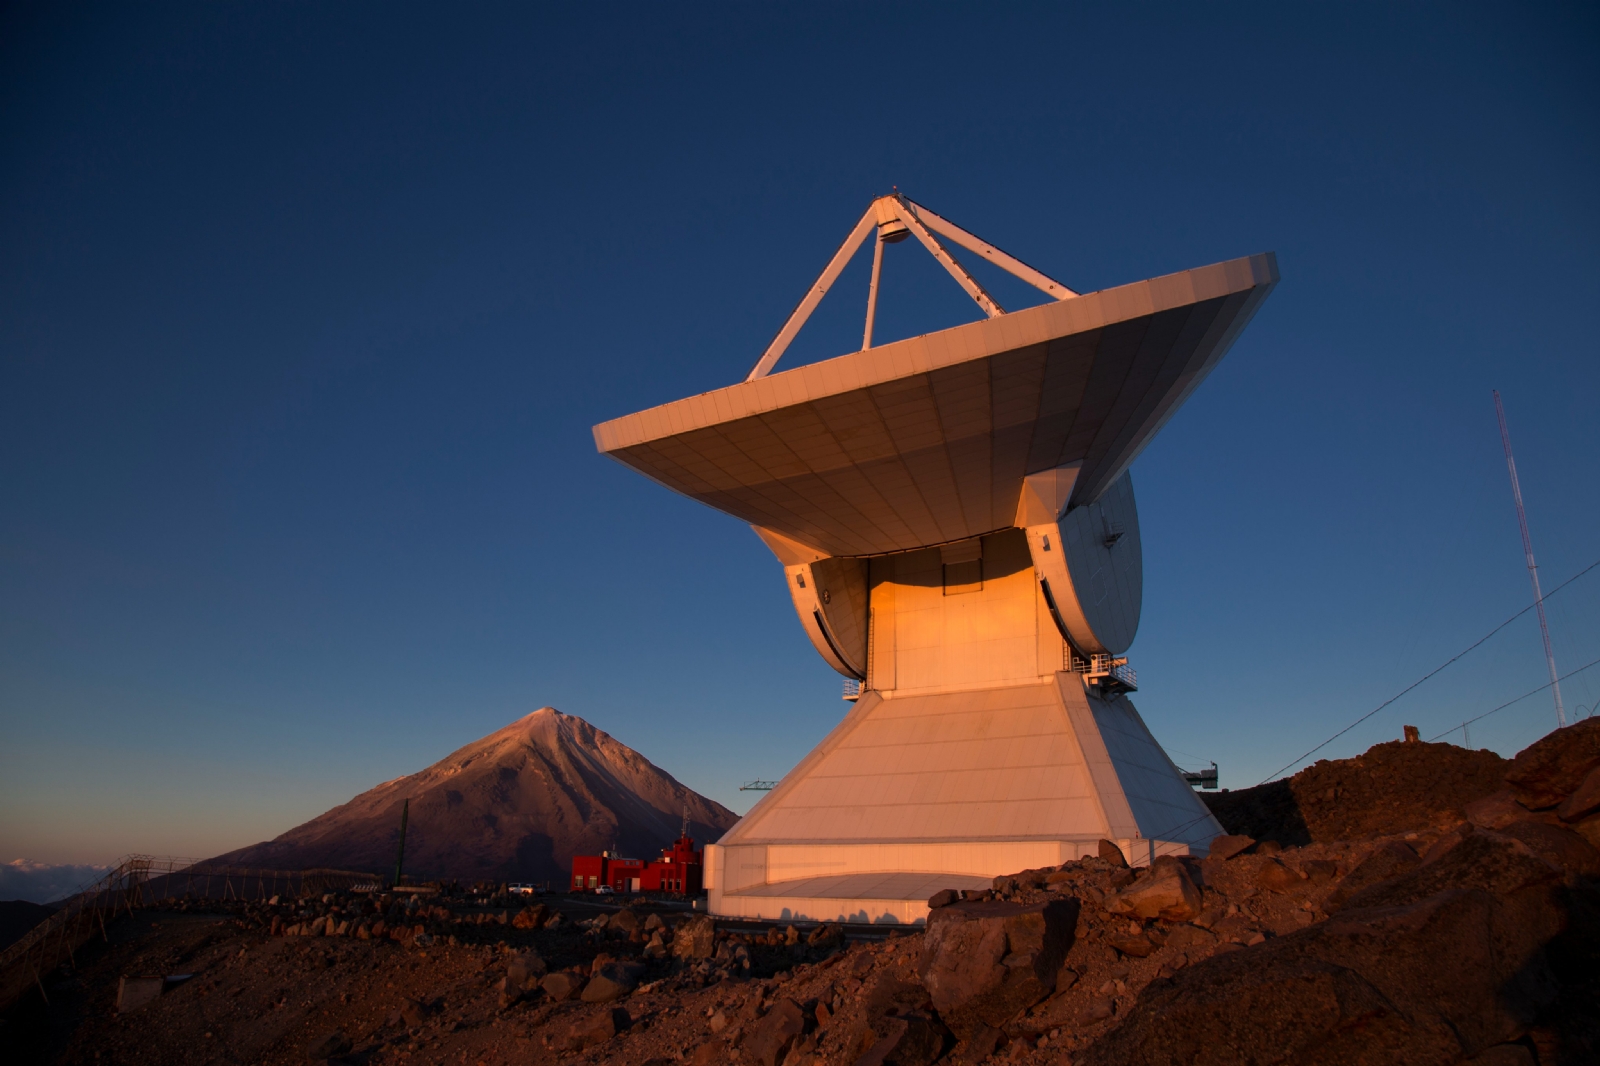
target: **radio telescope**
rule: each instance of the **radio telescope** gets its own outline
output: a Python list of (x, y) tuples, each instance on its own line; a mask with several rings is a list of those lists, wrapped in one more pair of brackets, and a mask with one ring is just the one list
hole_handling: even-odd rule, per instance
[[(1145, 726), (1129, 697), (1138, 683), (1124, 656), (1138, 628), (1142, 594), (1141, 540), (1129, 465), (1226, 352), (1279, 278), (1271, 252), (1091, 293), (1077, 293), (898, 193), (875, 200), (743, 382), (594, 426), (598, 450), (670, 488), (748, 522), (780, 561), (799, 620), (819, 655), (843, 676), (853, 708), (828, 736), (704, 855), (711, 913), (738, 917), (912, 923), (926, 918), (928, 896), (941, 888), (985, 888), (994, 875), (1095, 855), (1099, 839), (1113, 839), (1135, 865), (1163, 854), (1202, 854), (1221, 829)], [(874, 348), (872, 336), (884, 245), (915, 237), (985, 312), (984, 320)], [(874, 256), (862, 350), (776, 373), (779, 358), (861, 244), (872, 237)], [(1053, 297), (1042, 305), (1007, 313), (950, 252), (947, 242), (982, 257)]]

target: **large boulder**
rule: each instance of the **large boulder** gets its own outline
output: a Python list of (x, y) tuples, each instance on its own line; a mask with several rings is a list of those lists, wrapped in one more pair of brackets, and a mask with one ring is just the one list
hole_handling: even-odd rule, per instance
[(1339, 884), (1329, 898), (1326, 905), (1330, 910), (1342, 905), (1347, 898), (1370, 886), (1400, 876), (1416, 868), (1421, 862), (1420, 858), (1410, 846), (1402, 841), (1388, 841), (1378, 847), (1353, 869)]
[(672, 942), (673, 956), (684, 959), (704, 959), (711, 958), (715, 951), (715, 924), (709, 916), (698, 916), (681, 925), (676, 930)]
[(1499, 832), (1520, 841), (1536, 854), (1555, 865), (1580, 876), (1593, 877), (1600, 874), (1600, 853), (1580, 834), (1565, 826), (1532, 820), (1524, 820), (1503, 827)]
[(543, 903), (536, 903), (530, 906), (523, 907), (511, 921), (513, 927), (520, 930), (530, 930), (542, 928), (550, 913), (550, 909)]
[(1230, 835), (1224, 834), (1212, 839), (1209, 846), (1207, 858), (1219, 861), (1225, 861), (1245, 852), (1256, 844), (1256, 840), (1248, 835)]
[[(1405, 906), (1453, 889), (1482, 889), (1504, 899), (1519, 898), (1530, 893), (1542, 902), (1551, 902), (1550, 894), (1561, 881), (1562, 871), (1533, 852), (1525, 843), (1500, 833), (1474, 830), (1468, 827), (1446, 852), (1398, 876), (1369, 885), (1345, 898), (1347, 908), (1375, 908)], [(1552, 903), (1551, 914), (1559, 913)]]
[(314, 1061), (326, 1060), (347, 1054), (352, 1049), (352, 1044), (349, 1038), (340, 1030), (335, 1030), (307, 1048), (307, 1056)]
[(1517, 801), (1514, 793), (1508, 787), (1465, 805), (1464, 812), (1466, 819), (1477, 827), (1487, 829), (1498, 829), (1518, 821), (1526, 820), (1532, 816), (1529, 810)]
[(744, 1040), (742, 1051), (762, 1066), (779, 1066), (790, 1050), (805, 1034), (811, 1021), (799, 1005), (785, 998), (775, 1003), (755, 1025)]
[(565, 1048), (570, 1051), (586, 1050), (604, 1044), (631, 1024), (630, 1016), (623, 1008), (609, 1008), (594, 1016), (577, 1021), (570, 1028)]
[(1442, 856), (1352, 895), (1346, 908), (1331, 920), (1248, 949), (1217, 955), (1149, 986), (1123, 1024), (1088, 1051), (1084, 1063), (1197, 1064), (1249, 1062), (1447, 1064), (1475, 1056), (1524, 1033), (1557, 992), (1545, 948), (1566, 922), (1559, 898), (1562, 874), (1520, 842), (1498, 834), (1469, 832)]
[(1162, 859), (1131, 884), (1106, 900), (1105, 907), (1110, 913), (1148, 919), (1160, 918), (1171, 921), (1187, 921), (1198, 916), (1202, 909), (1202, 895), (1181, 865), (1174, 860)]
[(950, 1032), (936, 1016), (924, 1011), (908, 1011), (902, 1014), (881, 1019), (874, 1030), (882, 1033), (853, 1066), (930, 1066), (941, 1058), (950, 1042)]
[(1080, 906), (1074, 898), (1029, 904), (967, 900), (931, 911), (924, 934), (920, 966), (921, 979), (938, 1013), (956, 1034), (964, 1036), (981, 1025), (1002, 1026), (1018, 1013), (1048, 996), (1054, 990), (1056, 977), (1073, 941)]
[(582, 1001), (597, 1003), (610, 1002), (631, 993), (636, 986), (645, 969), (641, 963), (614, 960), (603, 964), (596, 969), (581, 994)]
[(568, 972), (560, 972), (547, 975), (539, 982), (539, 986), (553, 1001), (560, 1002), (570, 999), (580, 994), (587, 982), (587, 978)]
[(1577, 821), (1600, 810), (1600, 766), (1590, 771), (1574, 792), (1569, 795), (1561, 804), (1558, 810), (1558, 815), (1563, 821), (1572, 822)]
[(537, 953), (530, 950), (519, 954), (513, 957), (507, 968), (507, 988), (521, 991), (533, 991), (547, 971), (547, 965)]
[(1286, 847), (1321, 842), (1350, 841), (1437, 827), (1460, 819), (1463, 806), (1501, 788), (1508, 764), (1491, 751), (1470, 751), (1454, 745), (1397, 741), (1375, 745), (1363, 754), (1350, 759), (1318, 762), (1289, 778), (1235, 791), (1204, 793), (1200, 796), (1229, 834), (1248, 835), (1264, 842), (1275, 841)]
[(1505, 775), (1505, 779), (1519, 802), (1534, 811), (1554, 807), (1578, 790), (1590, 773), (1600, 766), (1600, 716), (1593, 716), (1571, 726), (1556, 730), (1522, 751), (1513, 760)]
[(1233, 1066), (1240, 1064), (1288, 1063), (1327, 1066), (1348, 1062), (1371, 1064), (1445, 1064), (1459, 1061), (1459, 1051), (1445, 1035), (1430, 1030), (1419, 1035), (1373, 985), (1348, 968), (1302, 957), (1261, 960), (1254, 949), (1226, 954), (1179, 972), (1175, 979), (1150, 985), (1120, 1027), (1090, 1047), (1078, 1062), (1090, 1066)]

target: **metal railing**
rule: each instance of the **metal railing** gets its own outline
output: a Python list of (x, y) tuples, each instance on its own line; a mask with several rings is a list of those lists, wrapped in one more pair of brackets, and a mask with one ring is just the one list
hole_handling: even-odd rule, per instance
[(860, 696), (863, 690), (863, 682), (854, 678), (846, 678), (843, 683), (843, 693), (842, 698), (847, 701), (856, 701)]
[(1129, 666), (1126, 658), (1115, 657), (1108, 654), (1095, 654), (1088, 660), (1075, 656), (1071, 657), (1071, 671), (1092, 678), (1110, 677), (1132, 688), (1137, 688), (1137, 675), (1135, 670)]

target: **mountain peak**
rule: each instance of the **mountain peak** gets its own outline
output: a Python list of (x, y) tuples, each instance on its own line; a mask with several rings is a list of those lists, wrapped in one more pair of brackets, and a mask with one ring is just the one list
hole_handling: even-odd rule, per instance
[(691, 835), (712, 842), (738, 819), (731, 811), (691, 790), (641, 755), (585, 720), (545, 706), (458, 750), (419, 772), (385, 782), (273, 840), (223, 856), (230, 861), (284, 868), (333, 867), (378, 872), (392, 869), (397, 853), (401, 804), (410, 800), (405, 870), (418, 877), (566, 882), (572, 856), (615, 847), (647, 858), (675, 838), (687, 813)]

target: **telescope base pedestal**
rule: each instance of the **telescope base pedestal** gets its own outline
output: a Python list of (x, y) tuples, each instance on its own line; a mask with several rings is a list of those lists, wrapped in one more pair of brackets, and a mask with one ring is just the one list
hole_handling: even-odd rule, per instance
[(754, 919), (913, 924), (926, 920), (928, 896), (944, 888), (987, 889), (995, 877), (1096, 855), (1101, 839), (1114, 840), (1131, 864), (1142, 867), (1161, 854), (1202, 854), (1222, 829), (1161, 749), (1126, 696), (1108, 702), (1086, 692), (1079, 674), (1060, 673), (1025, 683), (972, 691), (905, 693), (866, 691), (840, 725), (704, 856), (711, 914)]

